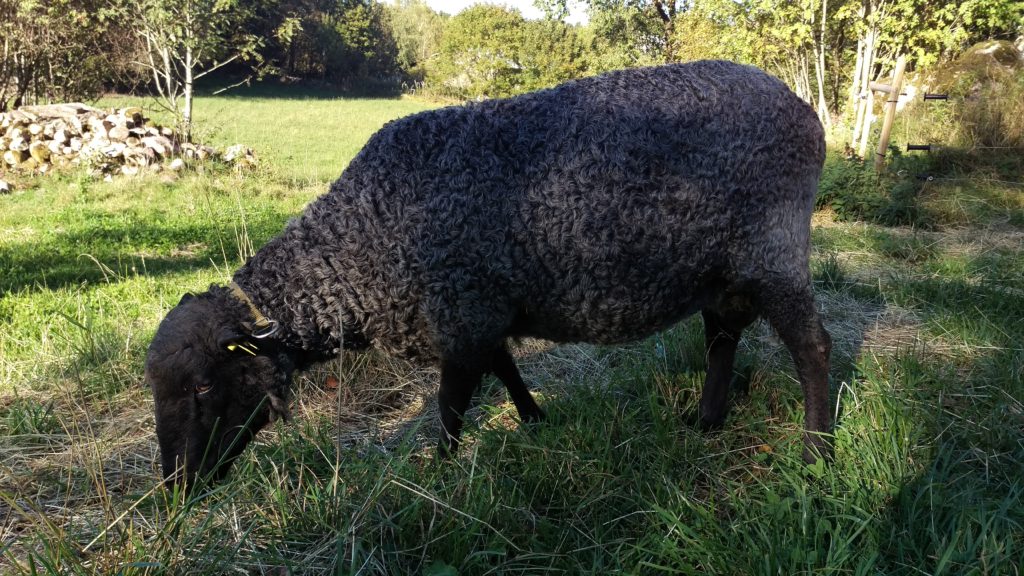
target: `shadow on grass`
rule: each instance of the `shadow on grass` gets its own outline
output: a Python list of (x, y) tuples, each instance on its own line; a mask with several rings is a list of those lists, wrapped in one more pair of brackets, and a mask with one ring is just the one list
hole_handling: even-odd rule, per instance
[(918, 473), (905, 480), (882, 513), (878, 537), (880, 563), (884, 573), (973, 574), (977, 573), (1010, 574), (1019, 569), (1024, 552), (1024, 416), (1021, 412), (1022, 400), (1021, 374), (1024, 369), (1024, 355), (1019, 350), (989, 352), (959, 370), (967, 377), (959, 379), (954, 371), (930, 376), (943, 379), (935, 389), (906, 390), (903, 401), (920, 409), (914, 416), (921, 431), (907, 441), (925, 445), (917, 449), (927, 460)]
[[(0, 252), (0, 296), (23, 291), (51, 290), (86, 284), (117, 282), (129, 277), (163, 275), (206, 268), (227, 263), (230, 270), (238, 264), (240, 249), (236, 230), (223, 228), (214, 223), (161, 223), (151, 220), (129, 220), (113, 221), (107, 220), (65, 230), (53, 230), (41, 240), (7, 244)], [(252, 216), (245, 226), (254, 246), (258, 247), (280, 232), (290, 214), (271, 212)]]
[(226, 81), (210, 82), (196, 90), (199, 96), (216, 96), (221, 98), (244, 99), (308, 100), (399, 99), (403, 93), (401, 82), (390, 81), (365, 81), (353, 83), (349, 85), (334, 85), (323, 81), (303, 80), (287, 83), (276, 80), (267, 80), (246, 86), (242, 86), (217, 94), (223, 85), (235, 83)]
[[(917, 572), (937, 574), (1014, 573), (1024, 552), (1024, 339), (1024, 294), (983, 278), (980, 282), (935, 277), (894, 282), (890, 295), (898, 301), (921, 310), (930, 330), (944, 340), (951, 340), (967, 350), (946, 358), (927, 355), (928, 347), (907, 367), (905, 381), (919, 384), (903, 388), (901, 402), (912, 408), (917, 431), (903, 441), (917, 445), (918, 457), (928, 458), (917, 474), (905, 480), (886, 508), (879, 534), (880, 562), (886, 573)], [(999, 277), (1002, 271), (992, 266), (989, 275)]]

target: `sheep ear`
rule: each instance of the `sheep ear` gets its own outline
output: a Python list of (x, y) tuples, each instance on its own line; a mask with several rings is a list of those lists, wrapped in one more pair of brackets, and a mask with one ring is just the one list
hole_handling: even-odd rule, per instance
[(185, 293), (182, 297), (178, 304), (179, 306), (191, 300), (195, 297), (195, 295), (191, 293)]

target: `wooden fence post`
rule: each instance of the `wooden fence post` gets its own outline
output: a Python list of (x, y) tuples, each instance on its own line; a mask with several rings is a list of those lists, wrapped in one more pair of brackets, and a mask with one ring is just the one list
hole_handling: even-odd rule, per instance
[(902, 55), (897, 60), (893, 82), (892, 86), (873, 84), (870, 88), (888, 93), (884, 119), (875, 158), (875, 169), (878, 174), (884, 169), (885, 153), (889, 143), (898, 100), (901, 92), (906, 62), (906, 57)]

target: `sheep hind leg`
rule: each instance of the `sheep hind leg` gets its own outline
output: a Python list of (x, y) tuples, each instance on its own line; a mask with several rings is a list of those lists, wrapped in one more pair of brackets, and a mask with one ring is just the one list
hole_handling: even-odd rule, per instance
[(821, 458), (832, 458), (833, 449), (831, 441), (831, 419), (829, 409), (829, 359), (832, 345), (830, 336), (823, 326), (814, 304), (813, 294), (808, 284), (795, 288), (784, 282), (767, 288), (764, 298), (765, 315), (791, 354), (803, 392), (805, 408), (804, 461), (810, 464)]
[(441, 425), (441, 429), (438, 447), (439, 457), (448, 458), (456, 453), (459, 445), (464, 415), (469, 406), (473, 394), (481, 382), (483, 370), (452, 361), (443, 361), (441, 367), (440, 387), (438, 393), (438, 402)]
[(705, 431), (717, 430), (722, 426), (728, 411), (728, 393), (733, 377), (733, 370), (736, 350), (743, 329), (753, 321), (756, 315), (752, 310), (732, 310), (728, 312), (707, 308), (702, 311), (704, 324), (707, 365), (706, 377), (699, 404), (699, 427)]
[(519, 372), (512, 356), (506, 348), (503, 346), (496, 349), (492, 357), (492, 372), (505, 386), (511, 399), (516, 407), (522, 422), (527, 423), (541, 422), (545, 416), (543, 412), (536, 403)]

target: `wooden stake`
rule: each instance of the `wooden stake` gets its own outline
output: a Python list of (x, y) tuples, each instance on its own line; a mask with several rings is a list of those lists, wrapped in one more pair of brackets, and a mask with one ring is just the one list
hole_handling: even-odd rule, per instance
[(875, 159), (875, 165), (876, 173), (881, 173), (884, 167), (885, 155), (889, 142), (897, 104), (901, 92), (906, 62), (906, 57), (902, 55), (897, 60), (893, 83), (886, 99), (886, 108), (880, 137)]

